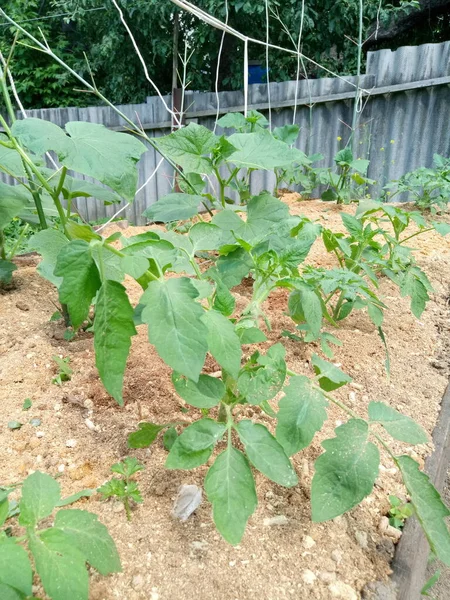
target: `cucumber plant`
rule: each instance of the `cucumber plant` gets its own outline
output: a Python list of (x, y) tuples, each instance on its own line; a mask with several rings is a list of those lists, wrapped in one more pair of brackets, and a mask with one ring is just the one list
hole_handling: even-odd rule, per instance
[[(115, 545), (106, 528), (94, 514), (83, 510), (62, 508), (84, 496), (90, 495), (93, 491), (85, 490), (62, 500), (59, 483), (48, 475), (37, 471), (26, 478), (21, 487), (21, 500), (17, 505), (7, 499), (15, 488), (1, 488), (0, 493), (0, 527), (8, 520), (12, 524), (4, 531), (0, 531), (0, 597), (13, 600), (25, 600), (32, 597), (33, 571), (37, 574), (46, 594), (54, 600), (89, 600), (89, 574), (87, 565), (104, 575), (121, 571), (120, 559)], [(49, 519), (57, 509), (53, 522), (49, 524)]]

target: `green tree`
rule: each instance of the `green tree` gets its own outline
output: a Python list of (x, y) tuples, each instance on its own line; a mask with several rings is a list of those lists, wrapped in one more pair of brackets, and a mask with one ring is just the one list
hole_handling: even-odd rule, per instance
[[(102, 0), (5, 0), (4, 11), (36, 34), (40, 27), (53, 49), (82, 75), (88, 78), (90, 68), (98, 86), (109, 99), (116, 103), (141, 102), (155, 91), (146, 79), (129, 37), (113, 4)], [(203, 91), (214, 89), (219, 50), (222, 33), (191, 15), (180, 10), (169, 0), (118, 0), (134, 35), (154, 81), (163, 93), (170, 93), (172, 86), (173, 37), (175, 20), (179, 23), (179, 53), (184, 53), (185, 42), (193, 52), (187, 68), (190, 89)], [(354, 42), (358, 35), (359, 0), (312, 0), (304, 4), (302, 51), (321, 65), (339, 74), (355, 74), (357, 47)], [(29, 48), (17, 45), (11, 64), (25, 107), (43, 107), (93, 104), (94, 100), (89, 94), (73, 91), (76, 83), (47, 57)], [(364, 39), (369, 38), (365, 47), (374, 46), (374, 22), (379, 24), (380, 42), (395, 47), (397, 37), (402, 44), (408, 34), (408, 42), (440, 41), (446, 30), (437, 15), (427, 34), (413, 29), (417, 19), (407, 17), (424, 9), (416, 2), (364, 0)], [(274, 45), (296, 49), (301, 17), (301, 3), (297, 0), (269, 0), (270, 18), (270, 40)], [(264, 41), (266, 33), (265, 2), (229, 0), (229, 25), (247, 35)], [(226, 34), (220, 63), (219, 80), (221, 90), (242, 89), (244, 48), (242, 41)], [(281, 81), (296, 78), (297, 58), (284, 52), (270, 50), (270, 80)], [(198, 7), (225, 21), (225, 1), (197, 0)], [(4, 54), (8, 52), (14, 37), (13, 29), (0, 22), (0, 48)], [(265, 62), (265, 49), (263, 45), (249, 44), (249, 59)], [(306, 60), (306, 74), (302, 71), (301, 76), (320, 77), (326, 73)], [(432, 0), (440, 3), (440, 9), (450, 0)], [(393, 26), (400, 22), (400, 29)]]

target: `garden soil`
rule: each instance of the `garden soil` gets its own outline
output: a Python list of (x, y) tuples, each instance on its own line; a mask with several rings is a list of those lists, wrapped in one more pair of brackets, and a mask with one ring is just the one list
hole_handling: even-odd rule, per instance
[[(54, 287), (39, 277), (32, 259), (18, 259), (19, 268), (14, 274), (15, 287), (0, 295), (0, 484), (15, 484), (37, 469), (58, 477), (65, 496), (85, 488), (97, 488), (110, 477), (110, 465), (131, 454), (146, 466), (138, 478), (145, 503), (134, 507), (131, 522), (127, 522), (122, 505), (113, 501), (102, 502), (97, 494), (74, 505), (96, 513), (116, 540), (124, 571), (106, 578), (92, 573), (89, 600), (187, 600), (237, 600), (330, 599), (357, 600), (371, 581), (388, 579), (395, 540), (380, 531), (380, 521), (389, 509), (388, 494), (405, 497), (397, 469), (387, 455), (381, 452), (381, 470), (372, 494), (351, 512), (324, 524), (310, 522), (310, 485), (323, 438), (333, 436), (333, 430), (346, 417), (332, 406), (324, 430), (315, 437), (311, 447), (292, 458), (300, 480), (296, 488), (285, 489), (255, 473), (259, 503), (240, 545), (232, 548), (216, 533), (207, 499), (184, 524), (170, 515), (180, 484), (202, 484), (207, 466), (189, 472), (164, 470), (166, 452), (160, 439), (149, 449), (127, 450), (127, 436), (143, 420), (164, 424), (175, 420), (194, 421), (201, 415), (196, 409), (181, 413), (182, 401), (174, 393), (168, 369), (147, 341), (146, 326), (140, 326), (132, 344), (124, 386), (125, 407), (120, 409), (102, 388), (95, 366), (92, 334), (82, 332), (71, 342), (65, 341), (63, 324), (49, 321), (58, 301)], [(391, 359), (391, 379), (384, 370), (385, 353), (377, 331), (364, 312), (353, 313), (334, 333), (344, 344), (335, 348), (334, 362), (353, 377), (353, 383), (335, 393), (365, 418), (369, 400), (381, 400), (418, 421), (432, 435), (450, 369), (450, 320), (448, 301), (450, 282), (450, 240), (430, 232), (413, 241), (417, 259), (436, 289), (420, 321), (412, 315), (408, 303), (389, 280), (382, 280), (379, 293), (389, 307), (384, 326)], [(294, 326), (285, 315), (287, 292), (280, 288), (264, 305), (273, 327), (268, 342), (259, 345), (261, 350), (282, 339), (286, 347), (288, 366), (294, 371), (312, 375), (311, 356), (319, 348), (282, 338), (281, 332)], [(295, 194), (284, 195), (294, 213), (303, 214), (335, 230), (342, 229), (340, 207), (317, 201), (300, 202)], [(70, 357), (73, 378), (60, 387), (51, 383), (56, 371), (53, 356)], [(336, 264), (319, 240), (313, 248), (307, 262), (327, 267)], [(432, 443), (402, 450), (422, 463), (432, 451)], [(242, 307), (251, 293), (251, 281), (238, 286), (238, 304)], [(132, 300), (137, 303), (140, 292), (137, 283), (126, 281)], [(253, 407), (245, 409), (245, 417), (257, 417), (272, 424)], [(25, 423), (20, 430), (9, 430), (6, 424), (13, 419)], [(210, 357), (204, 369), (212, 373), (219, 368)], [(146, 228), (127, 228), (123, 235), (139, 234)], [(26, 397), (33, 402), (27, 413), (21, 409)], [(116, 225), (108, 227), (108, 235), (120, 229)], [(41, 421), (37, 427), (29, 423), (32, 418)], [(354, 212), (353, 205), (342, 210)], [(246, 356), (256, 349), (249, 346)], [(37, 586), (36, 594), (45, 597)]]

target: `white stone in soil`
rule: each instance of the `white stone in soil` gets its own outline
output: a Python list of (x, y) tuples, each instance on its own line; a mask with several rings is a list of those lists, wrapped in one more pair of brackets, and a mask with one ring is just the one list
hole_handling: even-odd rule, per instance
[(368, 536), (366, 532), (357, 530), (356, 532), (355, 530), (355, 537), (358, 544), (364, 550), (368, 548)]
[(202, 490), (198, 486), (183, 484), (179, 489), (172, 511), (172, 517), (178, 518), (182, 521), (186, 521), (189, 517), (200, 505), (202, 501)]
[(303, 546), (307, 549), (309, 549), (315, 546), (316, 544), (316, 543), (313, 538), (309, 536), (305, 536), (303, 539)]
[(264, 526), (284, 526), (288, 524), (289, 522), (286, 516), (284, 515), (278, 515), (273, 517), (264, 519)]
[(330, 584), (328, 588), (333, 598), (338, 598), (342, 600), (358, 600), (358, 595), (356, 591), (349, 585), (341, 581), (337, 581)]
[(331, 557), (334, 562), (339, 563), (342, 561), (342, 553), (338, 550), (333, 550), (331, 553)]
[(317, 578), (315, 574), (311, 571), (311, 570), (307, 569), (303, 571), (302, 576), (302, 580), (308, 585), (313, 585)]
[(77, 440), (74, 439), (70, 439), (66, 441), (66, 447), (71, 448), (75, 448), (77, 444)]

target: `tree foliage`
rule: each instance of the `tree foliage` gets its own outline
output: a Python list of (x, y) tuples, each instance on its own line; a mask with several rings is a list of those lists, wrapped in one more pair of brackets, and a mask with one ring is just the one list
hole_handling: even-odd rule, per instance
[[(83, 76), (88, 79), (91, 71), (99, 88), (115, 103), (141, 102), (155, 92), (144, 76), (142, 68), (114, 5), (103, 0), (6, 0), (2, 7), (11, 17), (23, 22), (24, 26), (38, 36), (40, 27), (51, 47)], [(203, 91), (214, 89), (219, 49), (222, 32), (181, 11), (169, 0), (118, 0), (126, 19), (132, 30), (153, 79), (164, 94), (170, 92), (172, 84), (173, 34), (175, 19), (179, 19), (180, 30), (179, 53), (183, 55), (186, 42), (189, 52), (194, 49), (187, 68), (190, 89)], [(340, 74), (355, 73), (357, 50), (354, 41), (358, 36), (359, 1), (312, 0), (304, 5), (302, 51), (321, 65)], [(91, 95), (75, 92), (72, 78), (48, 57), (20, 44), (15, 50), (11, 66), (16, 78), (20, 95), (26, 107), (83, 106), (95, 103)], [(364, 38), (368, 38), (367, 48), (375, 43), (375, 27), (380, 33), (380, 41), (394, 47), (396, 34), (404, 42), (404, 25), (414, 27), (418, 20), (408, 17), (421, 9), (415, 2), (367, 0), (364, 4)], [(270, 0), (270, 43), (291, 49), (296, 49), (301, 18), (301, 4), (296, 0)], [(265, 2), (229, 0), (229, 24), (244, 34), (265, 41), (266, 28)], [(219, 70), (220, 89), (238, 89), (242, 87), (243, 65), (243, 42), (226, 34)], [(270, 76), (272, 81), (282, 81), (296, 78), (297, 56), (274, 50), (270, 50)], [(439, 41), (446, 32), (438, 16), (434, 16), (426, 35), (418, 30), (408, 37), (408, 44), (413, 43), (415, 36), (420, 42)], [(197, 0), (195, 4), (224, 22), (226, 18), (225, 3), (214, 0)], [(0, 26), (0, 50), (7, 55), (14, 36), (13, 30), (2, 22)], [(320, 77), (326, 73), (307, 60), (301, 70), (301, 76)], [(265, 48), (261, 45), (249, 44), (249, 59), (265, 62)], [(400, 30), (394, 26), (398, 21), (401, 25)], [(394, 39), (386, 33), (394, 31)]]

